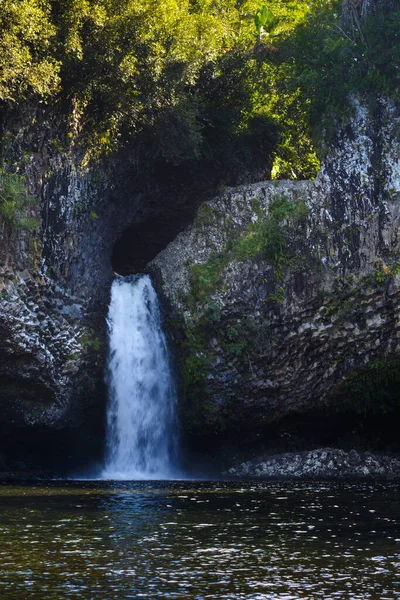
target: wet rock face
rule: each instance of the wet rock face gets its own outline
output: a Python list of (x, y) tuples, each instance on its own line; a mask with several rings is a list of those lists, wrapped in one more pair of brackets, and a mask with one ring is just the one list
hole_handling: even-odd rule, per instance
[(267, 182), (231, 189), (201, 207), (194, 224), (177, 237), (149, 266), (173, 315), (170, 325), (182, 366), (183, 412), (184, 427), (200, 435), (202, 431), (258, 431), (266, 424), (291, 414), (321, 409), (334, 411), (349, 399), (353, 374), (365, 366), (398, 359), (400, 350), (400, 285), (398, 260), (400, 215), (400, 144), (396, 133), (400, 120), (397, 108), (389, 103), (382, 102), (374, 118), (357, 103), (355, 118), (338, 136), (316, 180), (312, 182)]
[[(1, 334), (0, 347), (2, 358), (0, 366), (0, 399), (2, 407), (2, 422), (7, 421), (17, 426), (45, 425), (58, 427), (70, 424), (78, 417), (75, 404), (83, 382), (83, 368), (87, 372), (85, 393), (89, 396), (95, 391), (95, 366), (89, 362), (95, 357), (88, 355), (89, 329), (85, 320), (87, 305), (84, 299), (68, 294), (48, 277), (30, 276), (28, 271), (14, 273), (0, 266), (0, 281), (2, 281), (0, 313)], [(99, 363), (95, 358), (94, 362), (99, 368)], [(8, 280), (3, 279), (8, 272)]]
[(34, 220), (34, 225), (28, 228), (19, 220), (12, 224), (1, 221), (0, 260), (0, 394), (1, 409), (0, 429), (12, 437), (14, 428), (41, 428), (57, 429), (80, 425), (87, 417), (87, 411), (97, 403), (100, 411), (105, 408), (102, 396), (104, 358), (106, 353), (104, 316), (112, 274), (110, 256), (118, 224), (124, 220), (121, 215), (116, 216), (115, 204), (105, 172), (103, 177), (91, 170), (78, 168), (79, 158), (73, 150), (64, 150), (55, 143), (58, 121), (38, 114), (39, 127), (10, 122), (5, 151), (5, 169), (12, 173), (19, 164), (17, 173), (24, 176), (31, 198), (26, 216)]
[[(100, 311), (106, 302), (107, 292), (106, 280), (111, 276), (110, 269), (104, 269), (106, 275), (96, 280), (96, 271), (80, 280), (71, 272), (77, 265), (76, 257), (81, 253), (82, 259), (88, 258), (88, 248), (72, 248), (72, 236), (79, 237), (77, 222), (64, 220), (65, 230), (53, 228), (50, 217), (42, 225), (39, 216), (37, 223), (41, 233), (18, 230), (6, 234), (1, 242), (9, 247), (7, 256), (3, 253), (0, 269), (0, 357), (0, 398), (2, 409), (1, 426), (18, 427), (37, 427), (41, 426), (59, 428), (81, 422), (85, 401), (81, 401), (83, 393), (88, 402), (98, 394), (104, 355), (105, 325)], [(43, 201), (39, 195), (37, 202), (39, 211)], [(88, 243), (95, 241), (88, 236)]]

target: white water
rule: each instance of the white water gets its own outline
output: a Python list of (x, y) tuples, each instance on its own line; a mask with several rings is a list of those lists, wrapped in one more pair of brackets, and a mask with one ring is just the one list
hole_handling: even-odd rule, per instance
[(158, 298), (148, 275), (120, 278), (113, 282), (108, 316), (109, 342), (108, 374), (109, 402), (107, 417), (107, 455), (102, 477), (108, 479), (166, 479), (174, 477), (175, 471), (176, 438), (175, 415), (176, 393), (170, 366), (165, 336), (162, 330)]

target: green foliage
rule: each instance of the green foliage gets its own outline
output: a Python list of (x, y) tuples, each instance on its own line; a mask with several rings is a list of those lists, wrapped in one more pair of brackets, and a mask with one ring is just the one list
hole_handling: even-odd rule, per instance
[(182, 372), (184, 392), (186, 393), (190, 388), (195, 388), (203, 393), (205, 385), (205, 379), (210, 361), (210, 355), (205, 351), (204, 336), (204, 332), (198, 326), (196, 329), (187, 332), (183, 347), (184, 362)]
[[(244, 261), (258, 256), (274, 267), (276, 276), (280, 278), (285, 267), (291, 266), (296, 260), (294, 247), (299, 245), (291, 243), (296, 236), (302, 236), (308, 217), (308, 210), (303, 200), (290, 200), (282, 195), (277, 195), (270, 203), (268, 214), (263, 214), (257, 202), (253, 202), (253, 208), (258, 214), (258, 219), (249, 225), (244, 234), (232, 234), (227, 247), (222, 253), (215, 253), (204, 263), (191, 265), (189, 277), (191, 285), (191, 292), (185, 299), (186, 305), (192, 310), (196, 304), (203, 307), (210, 306), (212, 296), (220, 290), (222, 291), (225, 278), (225, 270), (228, 264), (233, 261)], [(270, 296), (270, 302), (278, 302), (283, 298), (282, 291), (278, 290), (275, 294)], [(201, 211), (200, 223), (205, 218), (209, 218), (210, 207), (206, 205)]]
[(343, 396), (348, 407), (363, 415), (371, 415), (388, 414), (400, 410), (400, 359), (392, 358), (390, 359), (383, 359), (374, 361), (357, 371), (350, 374), (340, 388), (340, 395)]
[(205, 263), (192, 265), (190, 271), (191, 297), (186, 299), (186, 300), (189, 305), (195, 302), (200, 302), (204, 303), (209, 301), (211, 294), (214, 293), (221, 283), (224, 269), (228, 263), (229, 257), (226, 253), (219, 255), (214, 255)]
[(89, 329), (80, 337), (80, 342), (85, 352), (92, 354), (98, 354), (101, 350), (103, 346), (103, 342), (93, 329)]
[(243, 333), (242, 327), (240, 325), (233, 325), (228, 328), (225, 335), (227, 341), (226, 345), (226, 349), (233, 355), (237, 357), (241, 357), (246, 349), (247, 345), (247, 341)]
[(0, 4), (0, 51), (2, 59), (2, 67), (0, 71), (0, 100), (13, 102), (20, 101), (22, 97), (32, 92), (41, 96), (47, 96), (58, 91), (59, 82), (59, 63), (52, 53), (52, 45), (57, 32), (51, 20), (51, 3), (47, 0), (21, 0), (17, 3), (13, 0), (3, 0)]
[(289, 265), (293, 258), (293, 251), (288, 243), (287, 234), (287, 225), (289, 224), (295, 227), (303, 226), (306, 222), (308, 217), (308, 211), (303, 201), (299, 200), (295, 201), (290, 201), (284, 196), (277, 196), (271, 202), (268, 216), (260, 215), (257, 221), (249, 225), (245, 235), (241, 237), (235, 245), (234, 250), (235, 257), (240, 260), (244, 260), (255, 257), (258, 253), (268, 262), (281, 272), (283, 265)]
[(350, 96), (356, 94), (373, 101), (382, 94), (398, 98), (400, 77), (397, 67), (400, 56), (400, 39), (398, 35), (398, 25), (400, 18), (400, 4), (398, 0), (391, 3), (380, 2), (361, 24), (362, 29), (344, 30), (341, 23), (341, 2), (319, 0), (314, 5), (307, 19), (296, 27), (291, 36), (282, 43), (281, 49), (283, 61), (279, 68), (286, 73), (280, 81), (280, 92), (298, 93), (304, 112), (304, 117), (313, 129), (316, 136), (321, 140), (323, 129), (328, 136), (337, 126), (336, 120), (351, 112)]
[(301, 96), (300, 89), (287, 91), (288, 84), (285, 66), (273, 69), (269, 64), (269, 70), (276, 79), (279, 92), (270, 96), (269, 101), (270, 110), (273, 114), (280, 133), (277, 145), (274, 154), (274, 160), (271, 175), (271, 179), (313, 179), (321, 166), (315, 150), (311, 136), (311, 130), (307, 112), (308, 104)]
[(229, 52), (224, 54), (212, 65), (203, 70), (195, 87), (194, 93), (199, 100), (197, 117), (201, 124), (202, 144), (200, 148), (200, 157), (216, 166), (223, 181), (232, 178), (232, 173), (243, 173), (256, 172), (268, 177), (272, 162), (272, 158), (279, 136), (278, 128), (274, 117), (261, 105), (255, 93), (258, 87), (259, 76), (255, 60), (251, 59), (239, 48), (234, 48)]
[[(180, 407), (184, 419), (190, 421), (195, 427), (204, 422), (205, 412), (207, 405), (208, 390), (207, 387), (207, 376), (209, 372), (210, 364), (214, 357), (208, 346), (208, 342), (210, 335), (210, 322), (206, 319), (202, 319), (194, 328), (182, 328), (182, 338), (180, 343), (182, 400)], [(180, 326), (175, 324), (174, 330), (181, 330)]]
[(196, 216), (196, 224), (202, 226), (206, 227), (212, 223), (216, 216), (214, 211), (209, 204), (205, 203), (201, 204)]
[(233, 322), (228, 326), (219, 323), (220, 317), (219, 309), (215, 305), (209, 307), (210, 311), (202, 316), (192, 328), (182, 327), (176, 322), (173, 327), (176, 333), (180, 329), (181, 335), (180, 347), (183, 401), (180, 406), (183, 418), (195, 429), (203, 426), (209, 417), (219, 430), (223, 430), (234, 416), (228, 412), (219, 416), (216, 423), (215, 407), (209, 397), (209, 391), (207, 383), (215, 356), (211, 342), (216, 336), (221, 347), (231, 355), (233, 359), (244, 359), (244, 365), (248, 365), (248, 370), (252, 369), (252, 360), (263, 357), (272, 340), (267, 322), (249, 317)]
[(0, 77), (0, 99), (4, 106), (21, 105), (32, 98), (61, 106), (68, 111), (67, 128), (53, 144), (56, 149), (67, 149), (79, 134), (79, 145), (86, 150), (83, 163), (131, 143), (136, 148), (151, 148), (152, 157), (174, 166), (213, 165), (222, 183), (246, 177), (268, 177), (271, 169), (273, 178), (313, 178), (319, 166), (314, 144), (321, 145), (322, 134), (337, 128), (336, 120), (351, 111), (349, 96), (355, 92), (371, 99), (384, 94), (398, 97), (400, 50), (398, 27), (400, 16), (399, 0), (378, 3), (369, 16), (351, 30), (342, 29), (340, 0), (316, 0), (310, 4), (293, 0), (276, 0), (271, 5), (255, 0), (168, 0), (156, 5), (152, 0), (3, 0), (0, 4), (0, 47), (2, 58)]
[(275, 16), (271, 10), (264, 4), (261, 9), (258, 10), (254, 18), (254, 20), (257, 32), (259, 34), (265, 33), (266, 34), (272, 35), (272, 33), (275, 29), (279, 21)]
[(11, 232), (21, 228), (31, 231), (37, 230), (38, 222), (36, 218), (31, 216), (27, 216), (27, 211), (32, 208), (36, 200), (28, 192), (25, 177), (17, 174), (10, 173), (0, 170), (0, 215)]
[(200, 152), (202, 123), (199, 118), (198, 100), (193, 89), (205, 65), (214, 63), (232, 43), (234, 32), (229, 21), (223, 20), (226, 13), (232, 9), (232, 2), (226, 2), (217, 10), (210, 1), (198, 2), (194, 11), (189, 0), (169, 0), (157, 5), (156, 13), (152, 0), (70, 1), (56, 4), (54, 13), (59, 35), (58, 51), (62, 64), (63, 87), (74, 101), (74, 112), (85, 124), (83, 133), (94, 153), (112, 149), (150, 126), (157, 140), (158, 151), (165, 160), (175, 165), (190, 159), (198, 159)]
[(374, 263), (374, 269), (373, 276), (375, 285), (379, 287), (383, 286), (392, 280), (396, 276), (400, 275), (400, 261), (391, 259), (390, 264), (388, 264), (380, 259), (377, 259)]
[(260, 66), (264, 56), (262, 48), (275, 33), (284, 38), (305, 14), (307, 8), (292, 1), (277, 0), (271, 10), (257, 0), (238, 2), (234, 0), (166, 0), (155, 8), (153, 0), (22, 0), (18, 3), (6, 0), (0, 4), (2, 67), (0, 78), (0, 98), (9, 104), (17, 104), (32, 93), (43, 100), (61, 101), (64, 110), (69, 110), (69, 130), (64, 132), (65, 143), (55, 142), (56, 149), (65, 148), (79, 131), (79, 144), (86, 149), (85, 162), (113, 151), (127, 143), (152, 146), (154, 155), (175, 166), (197, 161), (213, 164), (223, 181), (251, 173), (268, 177), (279, 136), (277, 119), (269, 100), (275, 81), (268, 81)]
[(267, 303), (276, 304), (279, 304), (284, 300), (285, 296), (285, 290), (283, 286), (280, 286), (275, 294), (271, 294), (265, 299), (266, 304)]
[(362, 277), (362, 283), (370, 289), (379, 288), (383, 288), (395, 278), (400, 276), (400, 264), (397, 250), (395, 252), (385, 256), (385, 261), (381, 258), (375, 260), (373, 264), (373, 271)]
[(223, 328), (218, 332), (218, 339), (221, 347), (235, 357), (239, 358), (247, 356), (247, 359), (254, 358), (259, 358), (263, 355), (271, 340), (271, 337), (268, 323), (248, 316), (231, 324), (229, 327)]

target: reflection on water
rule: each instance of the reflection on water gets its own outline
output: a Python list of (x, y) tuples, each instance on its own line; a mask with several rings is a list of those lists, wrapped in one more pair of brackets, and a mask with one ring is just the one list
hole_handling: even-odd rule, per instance
[(393, 599), (400, 597), (400, 512), (398, 486), (386, 484), (227, 482), (106, 483), (58, 482), (51, 484), (0, 486), (0, 598), (97, 599), (128, 598), (231, 599)]

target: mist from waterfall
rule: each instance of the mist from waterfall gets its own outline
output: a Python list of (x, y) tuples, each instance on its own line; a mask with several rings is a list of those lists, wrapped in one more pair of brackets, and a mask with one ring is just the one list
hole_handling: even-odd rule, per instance
[(145, 479), (169, 479), (177, 476), (176, 459), (177, 441), (175, 409), (176, 405), (176, 391), (171, 369), (166, 339), (162, 329), (158, 298), (148, 275), (122, 277), (113, 282), (108, 315), (109, 347), (107, 378), (109, 393), (109, 402), (107, 416), (107, 446), (105, 466), (101, 478), (122, 480)]

